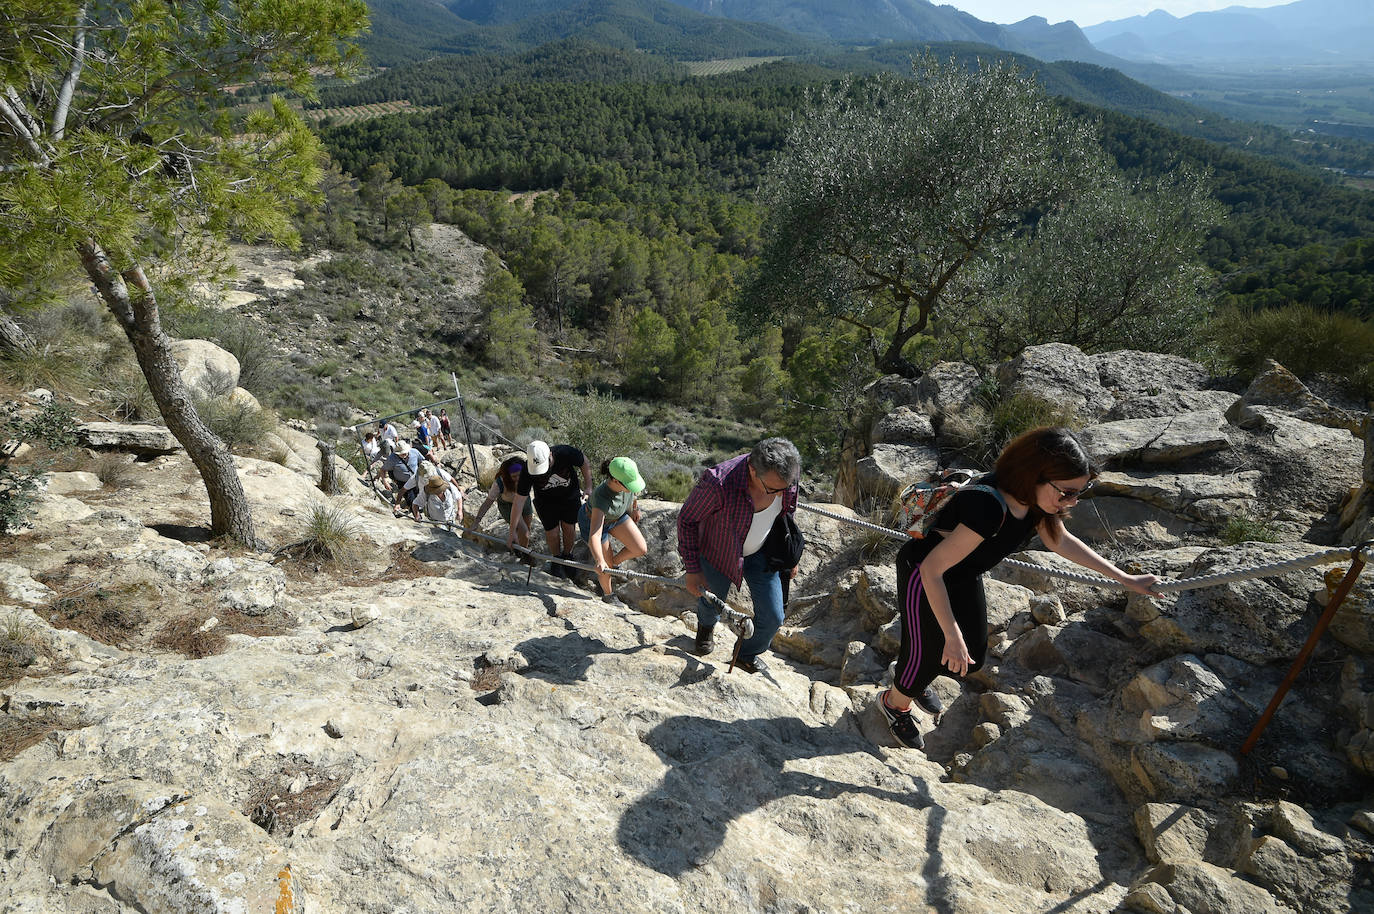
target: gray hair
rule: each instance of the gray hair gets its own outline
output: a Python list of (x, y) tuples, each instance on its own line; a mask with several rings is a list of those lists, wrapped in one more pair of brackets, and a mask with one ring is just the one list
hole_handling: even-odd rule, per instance
[(801, 458), (798, 450), (790, 440), (780, 437), (772, 437), (764, 440), (755, 445), (749, 456), (749, 463), (760, 477), (770, 471), (775, 473), (790, 486), (798, 484), (801, 467)]

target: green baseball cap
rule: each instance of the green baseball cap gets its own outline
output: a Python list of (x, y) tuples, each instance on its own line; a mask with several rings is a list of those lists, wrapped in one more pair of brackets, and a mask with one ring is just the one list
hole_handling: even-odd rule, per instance
[(639, 473), (637, 466), (632, 459), (625, 457), (617, 457), (610, 461), (608, 469), (611, 476), (622, 483), (631, 493), (638, 494), (644, 490), (646, 485)]

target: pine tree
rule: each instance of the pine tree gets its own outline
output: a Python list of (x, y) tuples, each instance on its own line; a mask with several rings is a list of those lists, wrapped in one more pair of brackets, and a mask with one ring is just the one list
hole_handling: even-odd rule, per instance
[(212, 532), (255, 543), (251, 511), (227, 449), (197, 416), (161, 324), (158, 301), (198, 278), (228, 234), (293, 241), (288, 203), (311, 193), (320, 180), (321, 147), (298, 115), (279, 99), (265, 107), (241, 112), (226, 86), (259, 83), (265, 75), (299, 93), (311, 93), (314, 68), (339, 68), (357, 52), (346, 41), (366, 26), (366, 5), (359, 0), (7, 0), (0, 18), (0, 285), (39, 295), (52, 278), (80, 265), (124, 330), (165, 421), (199, 471), (209, 493)]

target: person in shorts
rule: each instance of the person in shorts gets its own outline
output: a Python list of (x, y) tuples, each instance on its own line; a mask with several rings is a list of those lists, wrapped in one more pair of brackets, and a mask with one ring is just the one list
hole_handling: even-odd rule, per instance
[(526, 459), (523, 455), (515, 454), (504, 459), (498, 468), (495, 478), (473, 520), (473, 528), (479, 528), (482, 519), (492, 504), (496, 505), (501, 517), (514, 528), (516, 539), (522, 547), (528, 548), (530, 539), (530, 524), (534, 514), (532, 500), (524, 499), (521, 513), (512, 525), (512, 509), (519, 477), (524, 468)]
[[(516, 497), (512, 503), (511, 514), (517, 517), (523, 509), (525, 499), (533, 497), (535, 511), (544, 527), (549, 553), (561, 559), (570, 559), (575, 542), (576, 527), (582, 500), (592, 492), (590, 465), (582, 451), (570, 445), (549, 445), (540, 439), (531, 442), (527, 451), (528, 460), (517, 482)], [(550, 570), (554, 575), (564, 575), (564, 565), (554, 562)], [(515, 531), (513, 527), (507, 535), (507, 547), (513, 542)], [(577, 486), (579, 474), (583, 485)]]
[[(610, 570), (632, 559), (647, 554), (647, 543), (638, 526), (640, 514), (636, 497), (645, 489), (645, 483), (632, 458), (618, 457), (602, 463), (601, 472), (606, 478), (582, 505), (579, 514), (580, 533), (588, 545), (597, 573), (603, 599), (608, 603), (624, 606), (612, 589)], [(618, 551), (609, 552), (612, 537), (623, 544)]]

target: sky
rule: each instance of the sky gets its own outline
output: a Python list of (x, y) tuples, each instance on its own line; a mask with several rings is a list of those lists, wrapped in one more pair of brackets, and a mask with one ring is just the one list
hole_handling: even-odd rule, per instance
[(1222, 9), (1232, 5), (1256, 8), (1275, 6), (1294, 0), (931, 0), (937, 5), (950, 5), (986, 21), (1004, 24), (1016, 22), (1031, 16), (1043, 16), (1052, 23), (1071, 20), (1081, 27), (1148, 13), (1160, 8), (1179, 18), (1195, 12)]

